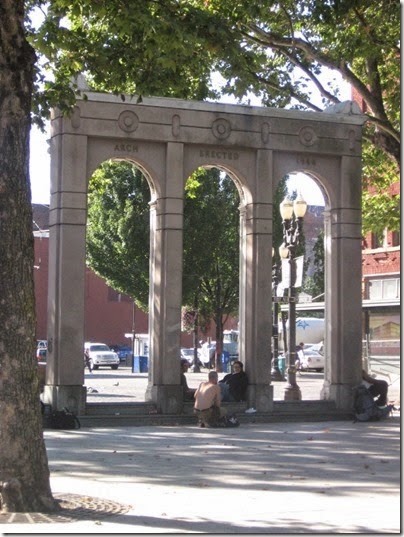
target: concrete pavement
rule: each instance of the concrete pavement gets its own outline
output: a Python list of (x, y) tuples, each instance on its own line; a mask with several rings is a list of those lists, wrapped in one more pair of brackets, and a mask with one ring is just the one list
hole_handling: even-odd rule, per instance
[(103, 518), (96, 513), (65, 523), (51, 521), (46, 523), (2, 524), (2, 533), (98, 533), (213, 533), (222, 534), (250, 533), (255, 534), (314, 533), (400, 533), (400, 419), (396, 412), (391, 418), (383, 422), (363, 423), (346, 422), (243, 424), (238, 429), (200, 429), (195, 426), (98, 428), (69, 431), (45, 430), (53, 493), (82, 495), (84, 502), (99, 498), (98, 504), (116, 502), (129, 506), (126, 511)]

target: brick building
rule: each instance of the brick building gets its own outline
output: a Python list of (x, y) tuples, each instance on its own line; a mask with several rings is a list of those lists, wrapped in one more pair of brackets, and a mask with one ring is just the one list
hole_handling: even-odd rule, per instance
[[(365, 352), (370, 356), (379, 356), (400, 355), (400, 277), (401, 267), (400, 246), (401, 238), (399, 232), (385, 229), (383, 235), (379, 236), (373, 233), (367, 233), (363, 240), (362, 247), (362, 293), (364, 308), (364, 316)], [(356, 101), (362, 110), (366, 112), (366, 104), (356, 90), (352, 89), (352, 100)], [(391, 186), (388, 193), (393, 197), (400, 195), (400, 180)]]

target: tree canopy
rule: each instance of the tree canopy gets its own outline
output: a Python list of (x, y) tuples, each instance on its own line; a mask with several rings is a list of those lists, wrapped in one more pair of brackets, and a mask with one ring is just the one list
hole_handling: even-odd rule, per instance
[[(365, 184), (381, 185), (380, 193), (399, 178), (400, 154), (400, 5), (394, 0), (385, 0), (376, 3), (365, 0), (299, 0), (266, 0), (256, 3), (233, 0), (195, 0), (189, 1), (165, 0), (124, 3), (120, 0), (97, 2), (89, 0), (53, 0), (50, 4), (43, 25), (30, 36), (37, 51), (44, 55), (35, 102), (36, 111), (46, 110), (50, 104), (70, 105), (74, 98), (74, 86), (71, 81), (84, 72), (91, 87), (98, 90), (143, 95), (172, 96), (190, 99), (218, 98), (221, 91), (244, 101), (251, 95), (259, 97), (264, 106), (289, 107), (312, 110), (322, 110), (341, 101), (340, 89), (341, 79), (350, 84), (357, 100), (369, 119), (365, 129), (364, 168)], [(397, 209), (400, 201), (380, 195), (365, 202), (365, 209), (377, 206), (378, 219), (364, 218), (365, 231), (373, 226), (397, 228)], [(223, 88), (212, 88), (211, 75), (213, 71), (221, 72), (225, 81)]]

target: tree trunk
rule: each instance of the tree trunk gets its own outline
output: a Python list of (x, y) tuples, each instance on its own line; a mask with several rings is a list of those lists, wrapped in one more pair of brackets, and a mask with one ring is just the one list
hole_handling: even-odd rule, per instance
[(0, 7), (0, 325), (0, 505), (2, 512), (50, 511), (59, 508), (50, 491), (48, 462), (43, 435), (39, 395), (40, 390), (35, 357), (35, 312), (33, 270), (34, 260), (34, 246), (32, 228), (31, 194), (29, 180), (29, 144), (31, 101), (33, 86), (33, 70), (35, 55), (24, 36), (24, 0), (2, 0)]
[(223, 350), (223, 333), (222, 314), (216, 313), (215, 324), (216, 322), (216, 339), (215, 362), (215, 368), (217, 372), (223, 372), (221, 357)]

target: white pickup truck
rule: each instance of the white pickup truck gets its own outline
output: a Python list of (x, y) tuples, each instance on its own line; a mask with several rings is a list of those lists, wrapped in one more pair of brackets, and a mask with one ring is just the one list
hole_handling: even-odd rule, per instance
[(84, 348), (84, 354), (88, 355), (90, 361), (90, 365), (91, 369), (97, 370), (101, 366), (111, 367), (111, 369), (118, 369), (120, 361), (118, 354), (112, 351), (106, 344), (102, 343), (98, 343), (86, 342)]

